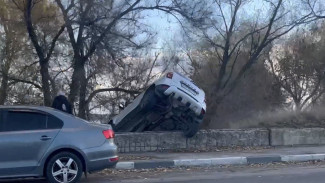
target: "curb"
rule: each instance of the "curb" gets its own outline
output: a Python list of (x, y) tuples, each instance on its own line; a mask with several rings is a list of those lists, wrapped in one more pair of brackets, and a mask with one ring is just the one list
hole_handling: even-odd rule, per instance
[(300, 155), (275, 155), (259, 156), (237, 157), (212, 158), (204, 159), (189, 159), (167, 160), (156, 160), (148, 161), (122, 162), (118, 162), (115, 169), (139, 169), (162, 168), (174, 167), (187, 166), (205, 166), (228, 165), (242, 165), (257, 164), (261, 164), (279, 162), (302, 162), (316, 160), (325, 160), (325, 154), (304, 154)]

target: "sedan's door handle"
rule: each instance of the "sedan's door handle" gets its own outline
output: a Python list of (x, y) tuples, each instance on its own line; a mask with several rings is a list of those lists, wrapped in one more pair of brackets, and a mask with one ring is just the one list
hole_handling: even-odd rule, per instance
[(42, 137), (41, 135), (41, 140), (44, 141), (52, 139), (53, 138), (45, 135), (43, 135)]

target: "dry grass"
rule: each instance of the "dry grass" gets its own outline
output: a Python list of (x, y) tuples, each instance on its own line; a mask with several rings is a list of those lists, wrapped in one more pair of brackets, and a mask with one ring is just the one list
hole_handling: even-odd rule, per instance
[(300, 128), (325, 127), (325, 107), (320, 107), (309, 111), (299, 112), (299, 113), (292, 111), (280, 110), (269, 112), (264, 112), (256, 113), (252, 118), (235, 121), (230, 121), (229, 124), (230, 128), (238, 129), (241, 128), (264, 128), (277, 127)]

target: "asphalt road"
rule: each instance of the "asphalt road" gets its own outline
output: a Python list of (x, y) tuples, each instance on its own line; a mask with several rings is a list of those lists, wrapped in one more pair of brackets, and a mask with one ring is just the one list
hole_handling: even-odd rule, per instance
[(156, 177), (148, 178), (142, 178), (125, 180), (121, 180), (109, 181), (109, 179), (89, 179), (89, 182), (98, 183), (110, 182), (111, 183), (147, 183), (165, 183), (169, 182), (178, 183), (213, 183), (217, 182), (224, 183), (323, 183), (325, 178), (325, 166), (316, 167), (314, 166), (310, 166), (306, 167), (296, 167), (274, 168), (254, 168), (231, 170), (219, 171), (221, 170), (206, 170), (188, 171), (173, 173), (168, 173), (160, 175)]
[[(83, 178), (81, 182), (84, 183), (157, 183), (165, 183), (169, 182), (180, 183), (213, 183), (217, 182), (224, 183), (293, 183), (323, 183), (325, 178), (325, 164), (317, 165), (283, 166), (274, 166), (252, 167), (219, 168), (215, 168), (177, 169), (165, 171), (149, 171), (145, 173), (143, 172), (123, 172), (115, 173), (114, 175), (94, 174), (88, 177), (88, 179)], [(18, 181), (13, 179), (10, 183), (45, 183), (46, 181), (41, 180), (37, 181), (33, 180), (29, 181), (23, 180)]]

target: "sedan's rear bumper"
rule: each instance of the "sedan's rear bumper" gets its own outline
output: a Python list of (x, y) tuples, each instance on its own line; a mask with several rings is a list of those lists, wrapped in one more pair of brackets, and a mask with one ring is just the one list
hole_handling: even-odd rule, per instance
[(102, 145), (102, 146), (86, 149), (82, 150), (84, 151), (86, 155), (88, 160), (87, 163), (87, 171), (90, 172), (99, 171), (108, 168), (115, 168), (116, 165), (118, 161), (117, 148), (117, 147), (113, 142), (109, 142), (109, 140)]

